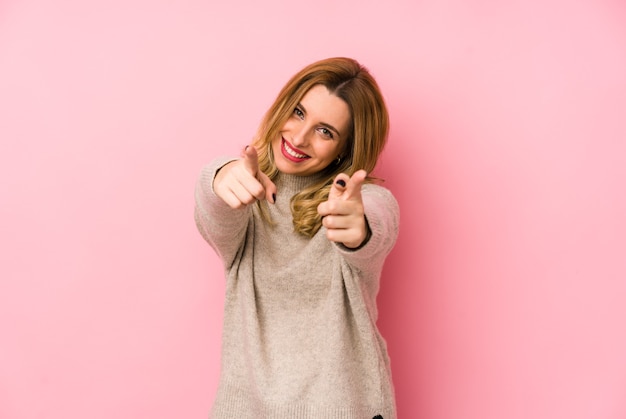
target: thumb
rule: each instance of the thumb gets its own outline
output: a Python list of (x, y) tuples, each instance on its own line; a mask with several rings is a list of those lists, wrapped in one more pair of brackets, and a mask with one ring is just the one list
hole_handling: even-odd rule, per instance
[(245, 168), (251, 175), (256, 177), (258, 171), (258, 156), (256, 148), (253, 146), (247, 146), (242, 152), (242, 160)]
[(347, 174), (341, 173), (336, 176), (330, 189), (328, 198), (329, 200), (333, 199), (337, 199), (341, 197), (345, 191), (350, 178)]
[(361, 188), (367, 175), (366, 170), (359, 170), (350, 177), (346, 174), (342, 173), (336, 176), (330, 191), (329, 194), (329, 199), (335, 199), (339, 198), (345, 200), (356, 199), (360, 199)]

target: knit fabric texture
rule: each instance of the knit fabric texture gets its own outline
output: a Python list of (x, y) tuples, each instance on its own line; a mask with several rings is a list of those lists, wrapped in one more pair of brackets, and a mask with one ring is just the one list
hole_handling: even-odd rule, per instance
[(394, 245), (398, 234), (399, 211), (397, 202), (388, 189), (372, 184), (362, 185), (362, 199), (371, 233), (369, 240), (356, 251), (329, 241), (323, 226), (312, 239), (294, 232), (289, 198), (316, 179), (282, 174), (276, 179), (277, 195), (276, 204), (267, 204), (273, 224), (262, 220), (256, 204), (240, 209), (230, 209), (213, 191), (212, 184), (217, 170), (233, 158), (219, 158), (203, 168), (196, 189), (195, 219), (199, 231), (223, 261), (227, 283), (226, 288), (220, 380), (210, 417), (214, 419), (258, 419), (262, 418), (291, 419), (325, 418), (330, 419), (370, 419), (378, 415), (385, 419), (396, 419), (395, 399), (386, 344), (375, 325), (378, 315), (376, 301), (384, 260)]

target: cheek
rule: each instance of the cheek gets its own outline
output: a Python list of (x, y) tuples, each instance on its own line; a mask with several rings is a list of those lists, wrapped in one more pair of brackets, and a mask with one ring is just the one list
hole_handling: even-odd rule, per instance
[(273, 140), (272, 141), (270, 146), (274, 154), (278, 153), (280, 151), (281, 143), (282, 139), (280, 134)]
[(340, 153), (341, 148), (335, 143), (331, 143), (327, 144), (323, 144), (323, 154), (324, 155), (326, 160), (334, 160)]
[(283, 132), (292, 130), (295, 124), (295, 121), (292, 119), (294, 118), (289, 118), (283, 125), (281, 129), (280, 128), (280, 132)]

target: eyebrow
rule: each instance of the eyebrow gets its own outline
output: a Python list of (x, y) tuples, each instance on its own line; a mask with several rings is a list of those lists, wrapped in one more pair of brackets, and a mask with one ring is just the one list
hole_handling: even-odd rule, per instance
[[(337, 129), (331, 125), (327, 123), (323, 122), (320, 122), (320, 126), (321, 125), (335, 132), (337, 136), (341, 137), (341, 135)], [(306, 114), (307, 112), (304, 106), (299, 102), (297, 105), (302, 111), (302, 112)]]

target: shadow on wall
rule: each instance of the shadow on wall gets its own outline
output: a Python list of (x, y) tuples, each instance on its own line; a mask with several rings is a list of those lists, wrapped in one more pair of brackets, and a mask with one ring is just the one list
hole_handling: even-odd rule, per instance
[(425, 340), (437, 337), (436, 320), (437, 307), (432, 303), (432, 269), (437, 266), (437, 244), (446, 240), (436, 237), (429, 237), (429, 229), (426, 224), (436, 222), (437, 202), (433, 195), (438, 193), (429, 179), (437, 162), (429, 162), (423, 149), (429, 136), (426, 112), (416, 120), (415, 114), (409, 114), (405, 109), (417, 109), (424, 105), (404, 95), (407, 93), (388, 91), (390, 110), (393, 119), (388, 143), (376, 172), (384, 181), (383, 185), (392, 191), (400, 206), (400, 230), (397, 243), (385, 263), (378, 300), (379, 313), (378, 326), (388, 345), (397, 400), (399, 417), (418, 417), (433, 403), (428, 398), (436, 384), (422, 382), (431, 375), (427, 370), (433, 368), (433, 358), (432, 347)]
[[(413, 149), (407, 154), (406, 146), (409, 142), (404, 137), (415, 137), (416, 133), (411, 132), (411, 128), (394, 125), (395, 130), (391, 133), (389, 143), (381, 159), (377, 173), (384, 181), (383, 185), (392, 191), (400, 206), (400, 229), (397, 243), (385, 262), (378, 299), (379, 314), (378, 325), (387, 343), (391, 361), (393, 378), (400, 417), (413, 417), (421, 403), (417, 400), (425, 393), (419, 389), (417, 377), (423, 376), (423, 365), (426, 361), (419, 351), (423, 346), (420, 341), (429, 323), (427, 317), (428, 313), (422, 300), (427, 297), (426, 282), (421, 270), (425, 265), (424, 261), (427, 256), (425, 241), (421, 232), (420, 204), (424, 199), (418, 180), (422, 178), (419, 159), (409, 158), (418, 155)], [(401, 138), (405, 140), (394, 142), (394, 138)], [(399, 118), (408, 123), (409, 119)]]

